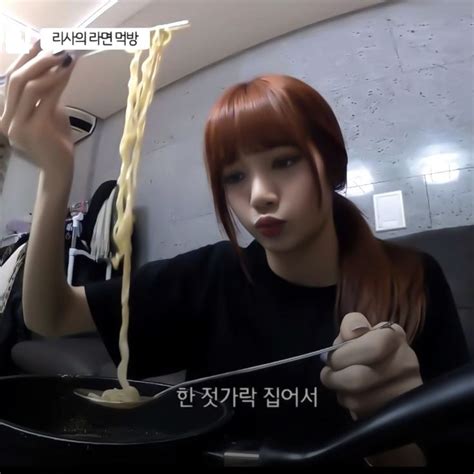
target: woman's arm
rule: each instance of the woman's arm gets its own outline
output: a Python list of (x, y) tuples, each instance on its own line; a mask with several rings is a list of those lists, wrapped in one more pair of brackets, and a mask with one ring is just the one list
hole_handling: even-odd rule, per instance
[(56, 336), (68, 333), (89, 330), (94, 327), (83, 290), (70, 287), (66, 280), (64, 268), (64, 222), (74, 169), (74, 149), (69, 120), (59, 102), (62, 93), (67, 84), (73, 69), (70, 56), (56, 56), (41, 50), (38, 41), (29, 52), (19, 57), (7, 70), (5, 104), (0, 120), (0, 133), (6, 137), (13, 148), (40, 169), (38, 192), (33, 213), (33, 220), (27, 250), (23, 280), (23, 311), (26, 325), (34, 332), (47, 336)]
[(87, 302), (83, 287), (70, 287), (66, 280), (64, 268), (64, 226), (72, 172), (59, 172), (59, 170), (41, 171), (25, 263), (23, 279), (23, 309), (25, 324), (32, 331), (47, 337), (55, 337), (94, 330), (95, 326)]

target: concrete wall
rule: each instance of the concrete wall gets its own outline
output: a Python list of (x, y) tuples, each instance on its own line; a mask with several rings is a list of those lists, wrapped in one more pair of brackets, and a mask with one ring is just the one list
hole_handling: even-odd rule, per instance
[(31, 163), (20, 157), (13, 151), (10, 156), (5, 175), (5, 180), (3, 184), (3, 190), (0, 196), (0, 236), (4, 236), (7, 234), (6, 227), (11, 220), (18, 220), (30, 222), (36, 195), (39, 174), (37, 169)]

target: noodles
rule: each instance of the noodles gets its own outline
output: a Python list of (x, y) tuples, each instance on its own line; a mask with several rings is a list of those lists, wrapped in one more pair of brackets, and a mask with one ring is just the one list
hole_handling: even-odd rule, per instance
[(122, 388), (107, 390), (102, 394), (102, 399), (117, 401), (137, 401), (140, 396), (137, 390), (128, 383), (127, 376), (129, 357), (128, 335), (129, 319), (129, 299), (132, 247), (131, 242), (134, 220), (133, 211), (137, 173), (146, 121), (146, 114), (153, 97), (155, 80), (162, 56), (163, 49), (171, 39), (171, 31), (158, 29), (153, 33), (149, 55), (141, 66), (142, 77), (140, 83), (138, 78), (139, 64), (142, 51), (136, 51), (130, 65), (130, 77), (128, 85), (128, 95), (124, 131), (120, 144), (121, 168), (120, 175), (118, 179), (118, 193), (116, 202), (117, 218), (113, 231), (113, 237), (117, 250), (112, 260), (113, 267), (117, 270), (123, 260), (123, 274), (121, 298), (122, 312), (122, 322), (119, 339), (119, 345), (121, 360), (118, 366), (118, 379)]

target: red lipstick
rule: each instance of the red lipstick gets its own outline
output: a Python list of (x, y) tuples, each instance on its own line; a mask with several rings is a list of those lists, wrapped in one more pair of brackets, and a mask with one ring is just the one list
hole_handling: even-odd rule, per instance
[(276, 218), (270, 217), (262, 217), (256, 222), (255, 227), (259, 230), (262, 235), (269, 237), (274, 237), (280, 234), (285, 223), (285, 221)]

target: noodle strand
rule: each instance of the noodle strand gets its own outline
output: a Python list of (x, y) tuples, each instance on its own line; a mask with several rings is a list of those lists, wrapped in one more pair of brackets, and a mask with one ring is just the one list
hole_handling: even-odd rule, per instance
[(135, 53), (130, 63), (130, 78), (128, 84), (128, 96), (124, 129), (120, 145), (121, 168), (118, 180), (118, 190), (116, 202), (117, 218), (113, 231), (113, 239), (117, 250), (111, 261), (113, 266), (117, 270), (123, 261), (123, 273), (121, 297), (122, 315), (122, 322), (119, 339), (119, 345), (121, 360), (117, 369), (118, 379), (122, 389), (116, 389), (106, 390), (101, 397), (111, 400), (132, 401), (139, 399), (139, 392), (127, 380), (129, 359), (128, 333), (129, 325), (129, 300), (132, 245), (131, 241), (134, 222), (133, 212), (138, 165), (140, 160), (147, 113), (154, 94), (154, 86), (161, 61), (164, 47), (170, 42), (172, 35), (170, 31), (158, 29), (153, 34), (149, 55), (143, 63), (141, 69), (141, 82), (138, 77), (141, 54), (141, 50)]

